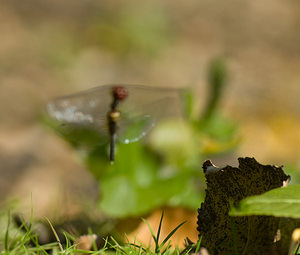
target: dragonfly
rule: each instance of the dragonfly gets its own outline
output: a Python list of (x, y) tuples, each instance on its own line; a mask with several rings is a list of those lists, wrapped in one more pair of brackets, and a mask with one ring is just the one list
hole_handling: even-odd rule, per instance
[(109, 138), (109, 159), (112, 164), (115, 159), (115, 146), (118, 141), (126, 144), (137, 141), (146, 135), (156, 124), (160, 119), (167, 118), (177, 117), (182, 115), (182, 89), (149, 87), (150, 86), (123, 84), (117, 84), (115, 85), (103, 85), (84, 91), (70, 95), (57, 98), (49, 102), (46, 106), (47, 113), (60, 124), (57, 128), (60, 133), (65, 134), (89, 130), (97, 136), (91, 138), (93, 142), (99, 144)]

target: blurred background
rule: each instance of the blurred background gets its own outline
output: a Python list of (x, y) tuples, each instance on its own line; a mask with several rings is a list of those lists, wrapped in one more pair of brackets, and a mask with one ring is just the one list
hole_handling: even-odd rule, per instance
[[(184, 220), (188, 220), (181, 238), (188, 236), (193, 240), (197, 239), (196, 226), (196, 194), (203, 194), (204, 180), (201, 176), (203, 160), (211, 158), (219, 166), (230, 164), (236, 166), (238, 156), (255, 157), (260, 163), (284, 165), (287, 172), (297, 181), (297, 172), (300, 166), (300, 100), (300, 36), (299, 32), (300, 14), (300, 1), (263, 0), (258, 2), (231, 0), (222, 2), (214, 0), (190, 1), (99, 1), (87, 0), (81, 1), (35, 0), (19, 1), (0, 1), (0, 160), (0, 199), (4, 202), (15, 198), (22, 207), (21, 213), (28, 215), (32, 206), (36, 218), (47, 216), (53, 221), (72, 217), (86, 211), (102, 215), (103, 207), (105, 218), (123, 218), (117, 225), (127, 224), (124, 231), (143, 234), (145, 230), (138, 223), (141, 216), (145, 217), (156, 227), (161, 213), (161, 208), (165, 208), (166, 228), (172, 229)], [(188, 137), (196, 135), (202, 146), (198, 154), (190, 154), (175, 164), (171, 158), (162, 162), (154, 158), (159, 154), (168, 159), (168, 154), (160, 153), (154, 142), (150, 144), (151, 156), (161, 169), (168, 165), (183, 166), (202, 180), (201, 188), (196, 192), (192, 191), (179, 198), (175, 196), (176, 190), (164, 200), (144, 207), (137, 212), (119, 213), (119, 207), (109, 209), (107, 200), (119, 202), (117, 189), (114, 197), (105, 197), (101, 190), (101, 179), (93, 169), (101, 167), (112, 170), (101, 161), (92, 166), (90, 157), (84, 159), (74, 148), (55, 133), (44, 121), (45, 105), (51, 99), (101, 85), (117, 83), (150, 85), (156, 87), (186, 88), (190, 90), (192, 112), (197, 116), (206, 109), (211, 93), (209, 74), (219, 60), (226, 71), (226, 82), (218, 99), (218, 120), (204, 127), (188, 132)], [(221, 130), (225, 122), (225, 130), (231, 130), (225, 140), (219, 139), (217, 144), (209, 135), (211, 128), (217, 126), (218, 137), (225, 137)], [(114, 185), (103, 182), (103, 188), (110, 190), (109, 194), (114, 194)], [(187, 167), (184, 162), (192, 157), (198, 157)], [(187, 197), (193, 193), (193, 198), (189, 203)], [(199, 195), (199, 206), (204, 196)], [(187, 127), (195, 126), (188, 122)]]

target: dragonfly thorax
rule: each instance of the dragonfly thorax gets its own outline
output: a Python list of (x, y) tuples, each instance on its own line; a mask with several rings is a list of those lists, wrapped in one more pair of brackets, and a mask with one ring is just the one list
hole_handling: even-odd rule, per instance
[(119, 111), (115, 110), (111, 111), (108, 113), (108, 119), (111, 121), (118, 121), (116, 120), (120, 119), (120, 115), (121, 115)]

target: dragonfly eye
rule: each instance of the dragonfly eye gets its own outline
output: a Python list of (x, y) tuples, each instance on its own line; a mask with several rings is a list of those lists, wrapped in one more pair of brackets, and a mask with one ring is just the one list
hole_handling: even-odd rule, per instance
[(128, 93), (126, 88), (122, 86), (114, 86), (112, 90), (113, 97), (118, 100), (123, 100), (127, 97)]

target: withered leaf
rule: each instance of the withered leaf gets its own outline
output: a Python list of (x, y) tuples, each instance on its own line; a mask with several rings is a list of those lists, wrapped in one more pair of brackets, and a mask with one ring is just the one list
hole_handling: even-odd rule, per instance
[(216, 168), (209, 160), (203, 163), (203, 168), (206, 178), (207, 185), (205, 201), (201, 204), (201, 208), (198, 209), (198, 226), (199, 236), (202, 236), (201, 246), (207, 248), (211, 255), (216, 254), (247, 254), (251, 255), (262, 254), (285, 254), (273, 243), (278, 233), (280, 219), (272, 216), (229, 217), (230, 203), (237, 203), (244, 198), (253, 195), (258, 195), (275, 188), (281, 187), (284, 183), (289, 181), (290, 177), (284, 173), (282, 167), (267, 165), (261, 165), (253, 158), (245, 157), (247, 158), (239, 158), (239, 167), (235, 167), (227, 166), (223, 168)]

